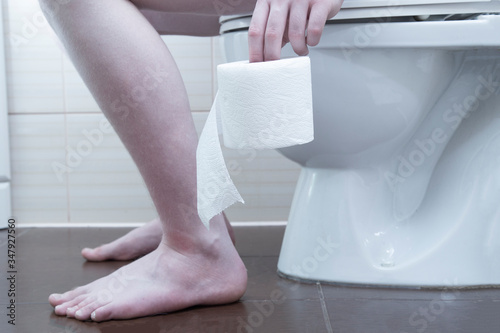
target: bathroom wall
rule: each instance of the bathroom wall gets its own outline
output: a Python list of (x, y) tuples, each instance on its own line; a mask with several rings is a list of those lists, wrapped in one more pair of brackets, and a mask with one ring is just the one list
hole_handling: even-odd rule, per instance
[[(42, 16), (37, 0), (2, 0), (6, 45), (9, 117), (12, 161), (13, 211), (20, 225), (51, 223), (104, 223), (143, 222), (156, 216), (155, 210), (135, 165), (114, 132), (105, 126), (104, 117)], [(232, 176), (247, 204), (234, 206), (226, 212), (232, 221), (286, 221), (299, 171), (297, 166), (274, 151), (259, 152), (256, 156), (243, 152), (224, 149), (225, 159), (235, 161), (239, 167)], [(177, 62), (185, 80), (196, 126), (199, 132), (203, 126), (216, 91), (215, 67), (222, 59), (217, 37), (211, 38), (169, 36), (164, 38)]]

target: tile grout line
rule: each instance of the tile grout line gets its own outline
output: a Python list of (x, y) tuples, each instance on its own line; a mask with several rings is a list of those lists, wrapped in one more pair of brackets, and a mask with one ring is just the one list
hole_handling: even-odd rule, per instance
[(333, 329), (332, 329), (330, 320), (327, 308), (326, 309), (326, 304), (324, 300), (324, 295), (321, 286), (319, 282), (316, 283), (318, 291), (318, 292), (322, 310), (325, 323), (328, 333), (333, 333)]

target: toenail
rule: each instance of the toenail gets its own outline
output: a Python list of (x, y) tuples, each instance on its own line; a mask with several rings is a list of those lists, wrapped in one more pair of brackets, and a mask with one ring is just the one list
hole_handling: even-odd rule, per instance
[(62, 306), (61, 305), (57, 305), (55, 308), (55, 310), (59, 310)]
[(91, 317), (92, 320), (95, 320), (96, 318), (96, 312), (94, 312), (96, 311), (92, 312)]
[(75, 305), (74, 307), (68, 308), (67, 311), (71, 311), (70, 312), (75, 310), (77, 308)]
[(78, 310), (75, 314), (75, 315), (80, 316), (82, 315), (82, 311), (80, 310)]

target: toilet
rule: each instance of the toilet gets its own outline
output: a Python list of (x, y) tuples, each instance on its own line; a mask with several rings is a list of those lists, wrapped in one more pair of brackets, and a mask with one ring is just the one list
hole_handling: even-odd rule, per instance
[[(342, 284), (420, 288), (500, 285), (500, 128), (500, 0), (387, 1), (348, 0), (335, 18), (327, 22), (319, 45), (310, 49), (312, 77), (315, 139), (312, 143), (278, 150), (303, 168), (297, 184), (279, 259), (278, 272), (282, 277), (303, 281)], [(227, 62), (248, 59), (247, 32), (251, 16), (227, 16), (221, 18), (221, 40)], [(282, 51), (282, 57), (296, 56), (288, 44)]]

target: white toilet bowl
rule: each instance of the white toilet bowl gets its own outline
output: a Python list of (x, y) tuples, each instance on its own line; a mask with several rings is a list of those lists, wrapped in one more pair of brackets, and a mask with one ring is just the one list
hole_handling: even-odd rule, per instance
[[(500, 1), (423, 1), (401, 0), (398, 7), (390, 6), (391, 1), (349, 0), (335, 19), (328, 22), (319, 45), (310, 49), (312, 71), (315, 139), (312, 143), (279, 150), (282, 154), (301, 165), (302, 170), (295, 193), (278, 265), (279, 272), (289, 278), (337, 283), (421, 287), (500, 285), (500, 187), (500, 14)], [(248, 59), (247, 33), (250, 17), (223, 17), (221, 32), (227, 62)], [(281, 56), (294, 56), (288, 45)]]

